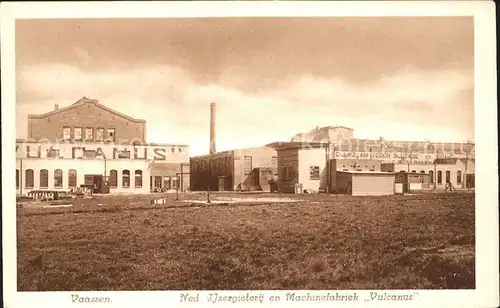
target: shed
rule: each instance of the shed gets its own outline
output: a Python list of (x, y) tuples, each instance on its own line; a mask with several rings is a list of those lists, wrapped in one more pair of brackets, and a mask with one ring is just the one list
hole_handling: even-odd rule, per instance
[(337, 192), (339, 193), (350, 194), (354, 196), (373, 196), (394, 195), (394, 190), (395, 178), (394, 173), (386, 172), (360, 171), (337, 171), (336, 182)]

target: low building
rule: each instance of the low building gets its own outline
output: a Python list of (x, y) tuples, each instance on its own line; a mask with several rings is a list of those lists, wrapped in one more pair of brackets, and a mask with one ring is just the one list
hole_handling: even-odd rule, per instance
[(209, 185), (211, 191), (232, 191), (236, 190), (249, 191), (270, 191), (269, 181), (277, 179), (277, 153), (275, 149), (266, 146), (233, 150), (226, 151), (194, 157), (190, 157), (190, 189), (194, 191), (206, 191)]
[(445, 188), (447, 183), (451, 183), (456, 188), (474, 188), (475, 159), (463, 158), (439, 158), (434, 160), (434, 164), (413, 164), (407, 163), (403, 164), (387, 163), (382, 163), (382, 171), (399, 173), (400, 172), (416, 173), (425, 174), (429, 174), (430, 182), (435, 188)]
[(394, 173), (375, 171), (336, 171), (336, 192), (338, 193), (349, 194), (355, 196), (375, 196), (394, 195), (394, 190), (395, 178)]

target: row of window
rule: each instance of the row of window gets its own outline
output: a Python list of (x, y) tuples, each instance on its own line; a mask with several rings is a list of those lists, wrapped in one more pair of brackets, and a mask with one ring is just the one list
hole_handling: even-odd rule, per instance
[(154, 183), (154, 188), (164, 188), (168, 190), (169, 189), (175, 189), (179, 187), (180, 182), (179, 177), (175, 176), (176, 177), (166, 176), (154, 176), (154, 180), (153, 182), (153, 177), (151, 175), (151, 180), (150, 185), (152, 189)]
[[(49, 188), (49, 173), (47, 169), (40, 169), (39, 176), (40, 188)], [(25, 188), (34, 188), (34, 169), (27, 169), (24, 176)], [(53, 178), (54, 188), (63, 188), (63, 171), (60, 169), (55, 169)], [(77, 171), (71, 168), (68, 172), (68, 187), (73, 188), (77, 187)], [(118, 171), (114, 169), (110, 171), (109, 184), (111, 188), (116, 188), (118, 183)], [(122, 170), (122, 187), (126, 188), (130, 187), (130, 170)], [(135, 170), (134, 174), (135, 182), (134, 184), (136, 188), (142, 187), (142, 177), (143, 173), (142, 170)], [(20, 174), (19, 169), (16, 169), (16, 188), (20, 188)]]
[(86, 141), (101, 141), (108, 140), (114, 142), (115, 140), (115, 128), (109, 128), (105, 130), (104, 128), (96, 128), (86, 127), (84, 131), (85, 131), (85, 135), (83, 136), (83, 127), (74, 127), (72, 133), (72, 127), (66, 126), (63, 129), (63, 140), (69, 140), (82, 141), (83, 139)]
[[(462, 172), (459, 170), (457, 170), (456, 181), (457, 185), (463, 184), (462, 183)], [(445, 171), (445, 183), (450, 183), (451, 181), (451, 173), (449, 170)], [(437, 184), (442, 184), (442, 171), (440, 170), (438, 171), (437, 172), (437, 178), (436, 180)], [(434, 172), (433, 170), (429, 170), (430, 179), (431, 183), (434, 183)], [(424, 169), (420, 171), (421, 174), (425, 174), (425, 173)], [(411, 171), (413, 173), (417, 173), (416, 169)], [(403, 170), (399, 172), (406, 172)]]

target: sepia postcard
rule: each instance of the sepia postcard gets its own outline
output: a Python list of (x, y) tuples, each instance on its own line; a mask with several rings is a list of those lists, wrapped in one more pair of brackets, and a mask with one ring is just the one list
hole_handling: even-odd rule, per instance
[(498, 179), (495, 22), (493, 1), (299, 2), (274, 1), (196, 2), (127, 2), (1, 3), (1, 16), (3, 295), (4, 307), (105, 307), (270, 306), (421, 307), (498, 307)]

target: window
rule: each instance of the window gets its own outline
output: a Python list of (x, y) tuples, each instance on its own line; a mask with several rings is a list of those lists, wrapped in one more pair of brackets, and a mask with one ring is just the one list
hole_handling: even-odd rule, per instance
[(68, 187), (72, 188), (77, 187), (77, 171), (73, 169), (70, 169), (68, 172)]
[(48, 174), (48, 170), (44, 169), (43, 169), (41, 170), (40, 171), (40, 188), (48, 188), (48, 181), (49, 183)]
[(140, 170), (135, 170), (135, 187), (138, 188), (142, 187), (142, 171)]
[(81, 141), (82, 139), (82, 128), (80, 127), (75, 127), (74, 130), (74, 139), (78, 141)]
[(252, 170), (252, 157), (250, 156), (245, 156), (244, 159), (244, 175), (250, 175)]
[(276, 168), (278, 165), (278, 157), (273, 156), (272, 159), (272, 166)]
[(292, 170), (291, 166), (286, 166), (282, 168), (282, 175), (283, 179), (288, 180), (292, 179)]
[(125, 188), (129, 188), (130, 186), (130, 171), (128, 170), (123, 170), (122, 173), (122, 187)]
[(63, 184), (63, 173), (61, 169), (56, 169), (54, 172), (54, 188), (62, 188)]
[(172, 187), (174, 189), (180, 188), (179, 187), (179, 177), (175, 176), (174, 178), (173, 176)]
[(130, 156), (130, 151), (126, 150), (124, 150), (116, 152), (118, 153), (118, 158), (124, 158), (128, 159), (132, 156)]
[(420, 171), (421, 174), (425, 174), (425, 171), (423, 170)]
[(169, 176), (164, 176), (163, 179), (163, 187), (167, 189), (167, 190), (171, 189), (171, 177)]
[(85, 131), (85, 140), (88, 141), (93, 141), (94, 136), (93, 135), (93, 128), (86, 128)]
[(433, 170), (429, 170), (430, 178), (431, 183), (434, 183), (434, 174)]
[(320, 170), (319, 166), (310, 166), (310, 180), (319, 180), (320, 176)]
[(457, 184), (460, 185), (461, 185), (462, 181), (462, 175), (460, 170), (458, 170), (457, 173)]
[(19, 169), (16, 169), (16, 189), (19, 189), (20, 185), (20, 173)]
[(96, 131), (96, 141), (103, 141), (104, 139), (104, 128), (97, 128)]
[(105, 138), (109, 141), (110, 141), (114, 142), (115, 140), (115, 130), (114, 128), (111, 128), (107, 129), (107, 138)]
[(442, 172), (440, 169), (437, 173), (437, 184), (442, 184)]
[(63, 140), (70, 140), (71, 138), (71, 128), (69, 127), (63, 127)]
[(446, 183), (450, 183), (451, 181), (451, 175), (449, 170), (447, 170), (446, 173)]
[(416, 173), (416, 170), (412, 170), (412, 173)]
[(59, 156), (60, 150), (56, 149), (48, 149), (47, 152), (47, 158), (58, 158)]
[(83, 158), (87, 158), (89, 159), (96, 158), (97, 154), (97, 151), (93, 150), (84, 150), (83, 153)]
[(117, 170), (111, 170), (110, 173), (110, 184), (109, 182), (110, 187), (116, 188), (117, 186)]
[(25, 188), (33, 188), (34, 186), (34, 172), (32, 169), (28, 169), (26, 170), (25, 171)]
[(159, 188), (163, 187), (161, 185), (162, 177), (160, 176), (155, 176), (154, 180), (155, 184), (154, 182), (155, 185), (154, 186), (155, 188)]

